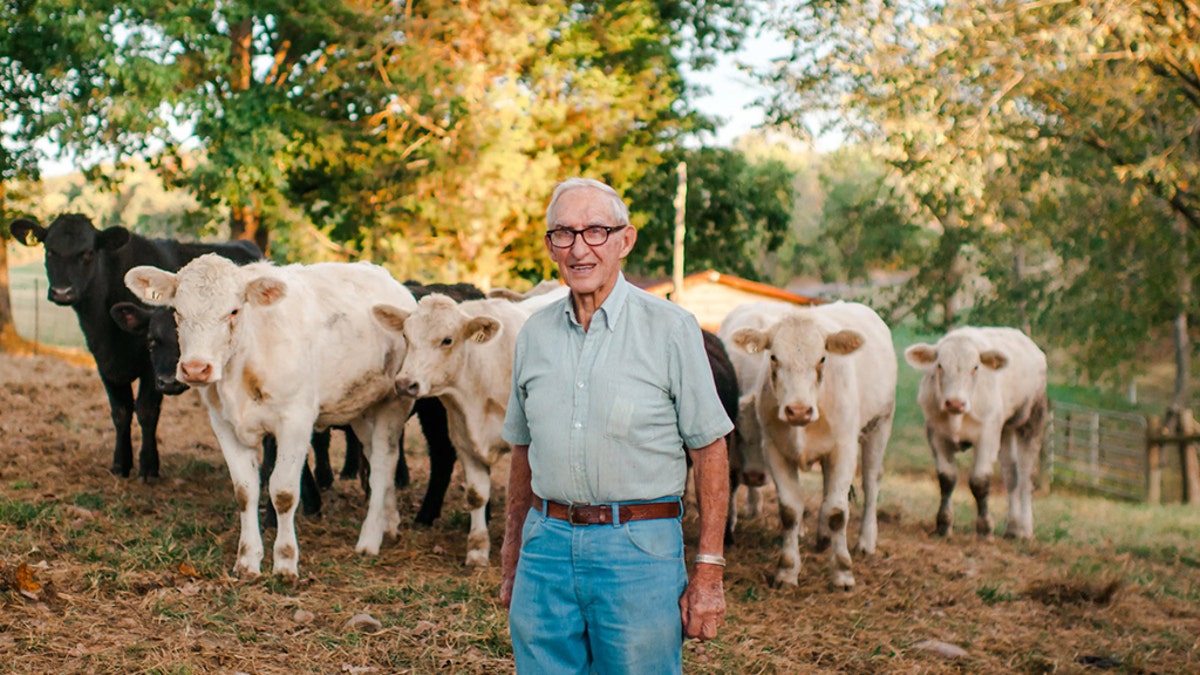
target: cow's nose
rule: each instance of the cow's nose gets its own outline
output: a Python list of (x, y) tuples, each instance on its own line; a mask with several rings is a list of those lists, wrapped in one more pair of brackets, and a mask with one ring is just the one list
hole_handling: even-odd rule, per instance
[(966, 411), (966, 402), (960, 399), (955, 399), (947, 399), (944, 403), (944, 410), (949, 413), (954, 414), (960, 414)]
[(766, 479), (765, 473), (761, 471), (745, 471), (742, 476), (744, 484), (749, 487), (760, 487), (765, 485)]
[(185, 382), (192, 383), (204, 383), (208, 382), (212, 374), (212, 367), (210, 363), (195, 361), (189, 361), (187, 362), (181, 362), (179, 367), (184, 377), (182, 378)]
[(57, 304), (70, 304), (74, 299), (74, 293), (72, 287), (61, 288), (51, 287), (48, 291), (48, 299)]
[(804, 405), (792, 405), (785, 406), (784, 413), (786, 421), (790, 424), (802, 426), (806, 425), (812, 421), (814, 411), (812, 406)]
[(401, 377), (396, 380), (396, 389), (399, 394), (406, 396), (417, 396), (420, 390), (420, 383), (413, 379)]
[(161, 376), (156, 378), (156, 383), (158, 390), (167, 395), (176, 395), (184, 391), (189, 387), (172, 376)]

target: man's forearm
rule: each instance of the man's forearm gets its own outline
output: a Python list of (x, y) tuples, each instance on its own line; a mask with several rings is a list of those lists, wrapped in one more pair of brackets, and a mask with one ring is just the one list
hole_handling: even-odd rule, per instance
[(514, 569), (519, 556), (523, 525), (532, 501), (531, 472), (528, 456), (528, 445), (518, 445), (513, 447), (512, 452), (505, 516), (505, 535), (501, 553), (502, 563), (506, 571)]
[(724, 437), (705, 447), (691, 451), (700, 520), (700, 533), (697, 552), (702, 554), (723, 556), (724, 532), (726, 524), (729, 494), (729, 474), (727, 450)]

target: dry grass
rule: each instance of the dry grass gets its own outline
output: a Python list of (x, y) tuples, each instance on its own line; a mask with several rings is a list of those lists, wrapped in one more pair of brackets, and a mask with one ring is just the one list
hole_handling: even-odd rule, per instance
[[(497, 599), (499, 568), (465, 568), (466, 520), (457, 479), (442, 519), (431, 529), (407, 528), (375, 558), (360, 557), (351, 550), (366, 506), (357, 482), (340, 482), (326, 495), (323, 516), (299, 521), (302, 581), (290, 588), (269, 577), (248, 581), (228, 577), (238, 540), (227, 471), (194, 393), (168, 400), (160, 429), (164, 478), (151, 486), (107, 474), (112, 435), (104, 393), (94, 372), (45, 358), (0, 356), (0, 670), (18, 673), (407, 673), (492, 673), (512, 671), (506, 616)], [(1171, 546), (1130, 547), (1110, 540), (1076, 539), (1061, 530), (1062, 516), (1043, 517), (1044, 510), (1077, 503), (1059, 496), (1038, 498), (1039, 536), (1032, 542), (975, 539), (963, 517), (950, 541), (931, 537), (930, 478), (886, 477), (879, 554), (854, 563), (858, 586), (850, 593), (829, 590), (823, 557), (809, 553), (798, 588), (771, 587), (778, 523), (769, 497), (765, 514), (742, 521), (739, 543), (728, 552), (728, 621), (719, 640), (685, 647), (688, 673), (843, 673), (1075, 672), (1180, 673), (1200, 671), (1200, 580), (1195, 520), (1183, 520)], [(410, 523), (424, 487), (427, 465), (415, 443), (407, 452), (416, 485), (401, 493), (401, 518)], [(955, 660), (915, 646), (931, 639), (951, 643), (968, 652)], [(359, 612), (372, 615), (382, 626), (371, 633), (345, 627)], [(1114, 530), (1124, 527), (1119, 507), (1104, 508)], [(499, 548), (500, 522), (493, 520), (493, 561)], [(815, 497), (809, 501), (806, 524), (811, 531)], [(503, 478), (497, 476), (497, 499), (503, 501)], [(688, 520), (689, 542), (696, 524)]]

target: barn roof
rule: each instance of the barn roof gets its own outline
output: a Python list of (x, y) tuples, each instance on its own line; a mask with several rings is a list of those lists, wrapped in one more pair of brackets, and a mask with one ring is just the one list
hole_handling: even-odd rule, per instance
[[(779, 300), (804, 305), (820, 304), (826, 301), (821, 299), (797, 294), (775, 286), (750, 280), (710, 269), (685, 276), (683, 280), (685, 295), (689, 288), (704, 284), (718, 284), (749, 293), (763, 296), (768, 299)], [(661, 282), (643, 286), (646, 291), (665, 298), (673, 291), (673, 282), (668, 280)]]

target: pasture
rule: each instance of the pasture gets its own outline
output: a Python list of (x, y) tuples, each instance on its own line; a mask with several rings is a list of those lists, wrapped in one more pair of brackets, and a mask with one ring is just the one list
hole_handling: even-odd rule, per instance
[[(112, 429), (103, 390), (94, 371), (47, 358), (0, 356), (0, 662), (5, 673), (114, 673), (503, 673), (512, 671), (506, 616), (498, 601), (500, 519), (492, 518), (492, 567), (477, 571), (464, 566), (467, 520), (458, 468), (442, 518), (430, 529), (410, 525), (425, 486), (427, 463), (412, 423), (406, 453), (415, 484), (400, 493), (401, 539), (386, 542), (378, 558), (363, 558), (352, 551), (367, 503), (356, 481), (340, 481), (327, 493), (321, 518), (298, 518), (301, 581), (288, 587), (268, 576), (243, 582), (229, 576), (237, 545), (237, 524), (229, 478), (202, 406), (193, 391), (165, 401), (160, 429), (163, 477), (152, 484), (112, 477), (107, 471)], [(1033, 541), (977, 540), (973, 533), (973, 506), (963, 478), (955, 495), (955, 529), (949, 541), (932, 537), (937, 488), (931, 470), (895, 471), (890, 461), (881, 496), (879, 554), (853, 562), (858, 585), (850, 592), (830, 590), (823, 557), (810, 550), (820, 477), (807, 474), (805, 561), (798, 588), (771, 587), (779, 519), (769, 490), (763, 515), (742, 519), (726, 576), (729, 617), (718, 641), (685, 646), (686, 673), (1080, 672), (1181, 673), (1200, 671), (1200, 512), (1180, 506), (1152, 507), (1055, 494), (1035, 496), (1036, 535)], [(888, 455), (915, 458), (928, 455), (902, 418)], [(950, 658), (921, 646), (934, 639), (965, 649), (965, 656)], [(1004, 523), (1004, 488), (998, 486), (991, 503), (999, 529)], [(495, 499), (503, 503), (505, 470), (494, 471)], [(689, 545), (695, 538), (695, 511), (686, 519)], [(378, 624), (351, 621), (368, 613)], [(913, 396), (902, 379), (900, 398)]]

